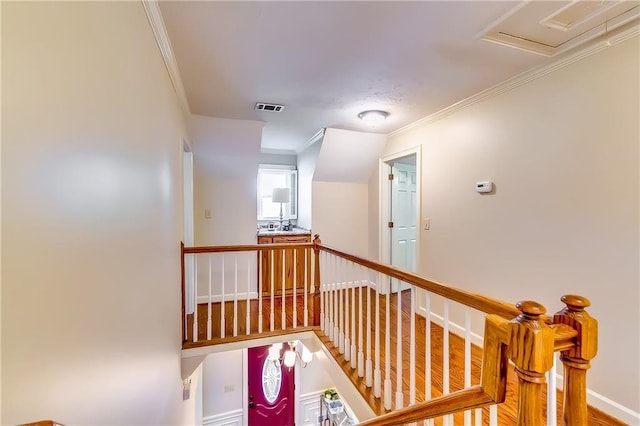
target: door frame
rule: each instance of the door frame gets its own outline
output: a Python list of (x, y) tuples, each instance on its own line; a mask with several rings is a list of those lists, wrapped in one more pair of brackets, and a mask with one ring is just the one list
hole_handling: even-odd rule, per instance
[(378, 255), (381, 262), (391, 264), (390, 248), (391, 242), (390, 234), (388, 226), (390, 219), (390, 186), (388, 183), (388, 176), (391, 172), (391, 166), (387, 163), (400, 158), (415, 155), (416, 159), (416, 192), (417, 196), (416, 205), (416, 225), (417, 223), (415, 256), (416, 262), (416, 274), (420, 271), (421, 232), (422, 228), (421, 210), (422, 203), (421, 180), (421, 145), (420, 145), (379, 158), (379, 230)]
[[(185, 137), (180, 142), (180, 149), (182, 180), (182, 195), (183, 241), (185, 246), (194, 246), (194, 190), (195, 186), (194, 169), (194, 156), (193, 151), (189, 142)], [(185, 314), (189, 314), (195, 312), (195, 303), (196, 298), (194, 294), (195, 266), (194, 257), (188, 257), (185, 261)], [(183, 332), (187, 332), (186, 328)]]

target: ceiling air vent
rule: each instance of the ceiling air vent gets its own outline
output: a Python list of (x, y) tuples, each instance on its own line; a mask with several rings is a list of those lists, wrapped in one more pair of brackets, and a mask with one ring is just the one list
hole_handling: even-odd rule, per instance
[(261, 102), (255, 104), (255, 110), (262, 111), (280, 112), (284, 109), (284, 105), (273, 104), (267, 103), (259, 103)]

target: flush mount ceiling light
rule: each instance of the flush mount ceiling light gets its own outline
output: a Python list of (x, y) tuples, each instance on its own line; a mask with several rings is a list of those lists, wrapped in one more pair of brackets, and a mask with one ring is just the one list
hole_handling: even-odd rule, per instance
[(359, 118), (366, 123), (372, 125), (370, 126), (375, 126), (384, 122), (389, 115), (389, 113), (385, 111), (379, 110), (369, 110), (359, 113), (358, 116)]

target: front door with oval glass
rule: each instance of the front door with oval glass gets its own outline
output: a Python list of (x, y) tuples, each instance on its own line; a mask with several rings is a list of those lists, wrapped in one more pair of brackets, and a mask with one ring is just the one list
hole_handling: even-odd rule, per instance
[[(248, 426), (294, 426), (294, 367), (290, 368), (268, 359), (268, 352), (270, 345), (248, 349)], [(282, 353), (289, 349), (288, 343), (283, 343)]]

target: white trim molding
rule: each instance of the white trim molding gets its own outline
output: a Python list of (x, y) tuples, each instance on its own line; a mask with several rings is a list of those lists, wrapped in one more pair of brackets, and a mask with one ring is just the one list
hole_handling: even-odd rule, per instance
[(162, 56), (175, 92), (186, 118), (190, 116), (190, 110), (186, 94), (179, 71), (179, 70), (164, 23), (158, 0), (142, 0), (142, 3)]
[(236, 409), (231, 411), (210, 416), (203, 418), (203, 426), (242, 426), (247, 423), (244, 421), (243, 409)]

